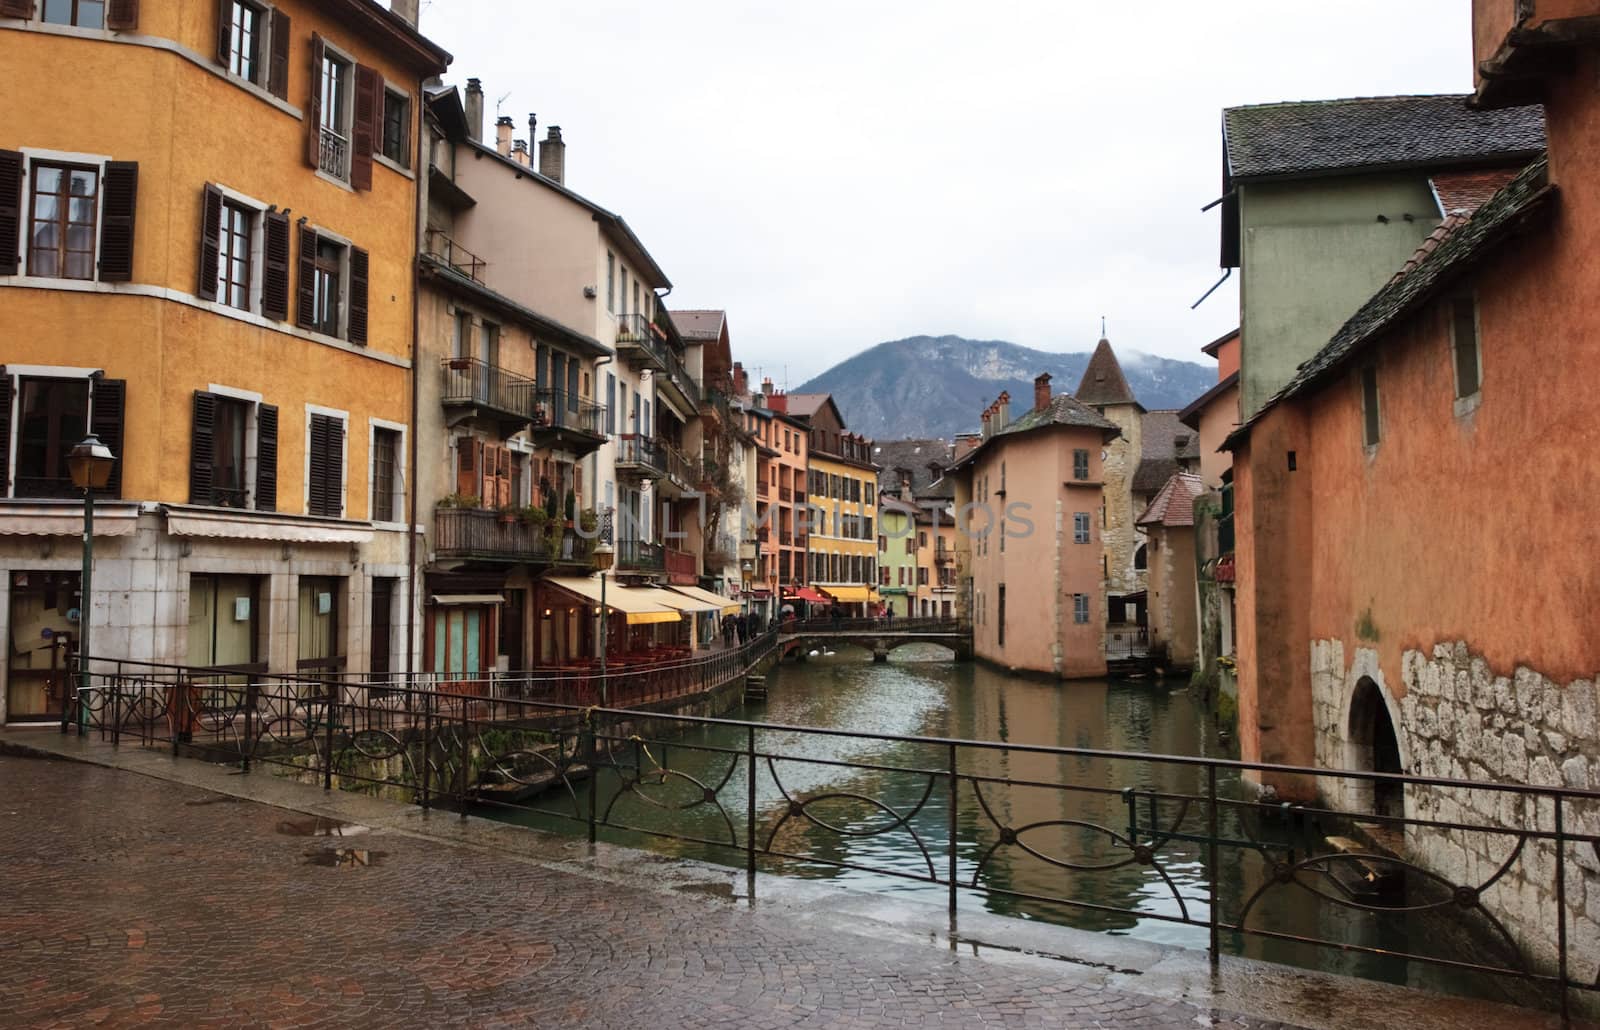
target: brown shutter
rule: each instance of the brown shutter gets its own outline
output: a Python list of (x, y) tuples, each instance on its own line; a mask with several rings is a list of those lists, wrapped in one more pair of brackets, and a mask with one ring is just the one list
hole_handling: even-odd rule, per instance
[(109, 0), (105, 9), (106, 24), (108, 28), (117, 31), (135, 31), (138, 27), (140, 8), (139, 0)]
[(457, 440), (457, 451), (458, 455), (457, 470), (458, 474), (456, 492), (463, 497), (481, 497), (482, 492), (479, 487), (478, 472), (479, 462), (478, 458), (480, 445), (476, 438), (464, 437)]
[(278, 407), (259, 403), (257, 410), (258, 427), (256, 459), (255, 509), (259, 511), (275, 511), (277, 507), (278, 419)]
[(270, 41), (270, 52), (267, 71), (267, 90), (278, 99), (286, 99), (288, 94), (288, 73), (291, 36), (291, 17), (281, 9), (274, 9), (271, 16), (269, 33)]
[(90, 432), (109, 448), (116, 459), (106, 487), (95, 492), (97, 498), (116, 499), (121, 497), (122, 472), (127, 460), (123, 450), (126, 385), (125, 380), (100, 379), (94, 381), (92, 387), (92, 417), (90, 421)]
[(284, 322), (288, 316), (290, 243), (289, 221), (286, 214), (275, 209), (267, 211), (263, 220), (263, 264), (261, 312), (265, 318)]
[(191, 440), (190, 484), (189, 495), (190, 503), (208, 505), (212, 503), (216, 396), (202, 391), (196, 391), (194, 395)]
[(342, 421), (332, 416), (313, 414), (312, 421), (310, 461), (311, 471), (311, 491), (308, 499), (311, 513), (331, 517), (340, 517), (343, 488), (343, 475), (342, 460), (344, 429)]
[(34, 15), (35, 5), (33, 0), (0, 0), (0, 17), (31, 19)]
[(137, 162), (111, 161), (106, 164), (103, 183), (102, 218), (99, 270), (99, 280), (109, 282), (127, 282), (133, 279), (133, 269), (138, 168)]
[(382, 77), (375, 69), (357, 64), (354, 75), (355, 85), (352, 126), (350, 186), (358, 190), (371, 190), (373, 163), (379, 119), (375, 111), (382, 94)]
[(312, 230), (303, 226), (299, 230), (299, 246), (300, 250), (298, 271), (297, 326), (309, 330), (313, 324), (315, 258), (317, 243), (317, 234)]
[(222, 229), (223, 195), (220, 189), (213, 184), (207, 183), (203, 191), (202, 224), (199, 261), (197, 294), (202, 300), (215, 301), (218, 296), (220, 241)]
[(350, 247), (350, 258), (349, 306), (347, 332), (349, 342), (364, 345), (368, 342), (369, 278), (369, 257), (367, 252), (359, 248)]
[(10, 450), (12, 395), (12, 380), (5, 366), (0, 366), (0, 497), (8, 497), (10, 493)]
[(231, 65), (232, 47), (232, 22), (233, 0), (217, 0), (217, 16), (216, 59), (225, 69)]
[(326, 434), (323, 422), (324, 416), (313, 414), (310, 419), (307, 443), (307, 466), (308, 470), (306, 508), (309, 514), (319, 514), (326, 508)]
[(320, 168), (320, 136), (322, 83), (321, 78), (325, 49), (323, 41), (319, 34), (313, 33), (309, 50), (310, 62), (310, 95), (305, 112), (307, 132), (307, 162), (313, 168)]
[(13, 275), (18, 273), (21, 238), (21, 215), (23, 176), (23, 155), (19, 152), (0, 149), (0, 275)]

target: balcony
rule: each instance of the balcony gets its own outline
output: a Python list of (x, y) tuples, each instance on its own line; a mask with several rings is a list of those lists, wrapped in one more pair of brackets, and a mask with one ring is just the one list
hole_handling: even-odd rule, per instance
[(649, 368), (656, 372), (666, 372), (668, 368), (668, 357), (666, 344), (656, 338), (654, 325), (642, 314), (618, 315), (616, 345), (619, 356), (633, 369)]
[(769, 486), (766, 480), (758, 480), (756, 486), (756, 492), (758, 497), (765, 498), (769, 496)]
[(639, 540), (619, 540), (615, 548), (615, 568), (619, 573), (656, 574), (666, 571), (665, 550), (661, 545)]
[(431, 229), (426, 231), (425, 241), (426, 253), (433, 257), (453, 270), (481, 284), (487, 266), (487, 262), (466, 250), (441, 230)]
[(587, 565), (591, 562), (591, 541), (557, 523), (535, 522), (520, 516), (482, 508), (437, 507), (435, 511), (434, 548), (438, 558), (503, 563), (537, 563)]
[(604, 422), (605, 410), (603, 406), (582, 399), (579, 395), (563, 390), (536, 388), (529, 393), (532, 403), (529, 436), (535, 446), (543, 448), (560, 447), (582, 458), (598, 449), (606, 440)]
[(698, 583), (700, 562), (695, 554), (668, 547), (664, 548), (665, 554), (665, 570), (668, 576), (669, 582), (684, 585), (694, 585)]
[(676, 486), (685, 491), (697, 489), (704, 479), (702, 467), (680, 451), (663, 441), (657, 441), (656, 448), (662, 459), (662, 467), (667, 477)]
[(659, 392), (664, 386), (677, 394), (676, 400), (691, 413), (697, 412), (701, 406), (701, 389), (671, 347), (663, 344), (659, 347), (665, 367), (662, 374), (656, 377), (656, 386)]
[(658, 479), (665, 473), (664, 458), (655, 440), (651, 437), (635, 434), (624, 434), (617, 439), (616, 469), (619, 476), (636, 479)]
[(349, 161), (350, 147), (347, 138), (324, 125), (320, 131), (319, 160), (319, 170), (337, 179), (344, 180), (349, 179)]
[(943, 566), (955, 564), (955, 554), (953, 550), (941, 547), (936, 549), (935, 554), (935, 564)]
[(506, 439), (534, 421), (534, 381), (476, 358), (447, 358), (442, 360), (443, 385), (441, 401), (447, 412), (447, 423), (451, 428), (469, 421), (489, 423)]
[(791, 488), (787, 486), (779, 486), (779, 499), (784, 502), (789, 502), (793, 500), (793, 493)]

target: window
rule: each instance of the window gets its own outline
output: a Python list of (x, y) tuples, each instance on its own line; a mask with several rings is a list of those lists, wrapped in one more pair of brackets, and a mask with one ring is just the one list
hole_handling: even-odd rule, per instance
[(217, 275), (217, 299), (222, 303), (241, 310), (250, 310), (251, 260), (251, 244), (254, 213), (236, 202), (224, 201), (222, 205), (222, 215), (219, 239)]
[(327, 577), (300, 577), (298, 584), (298, 622), (297, 667), (303, 669), (321, 668), (338, 669), (345, 666), (341, 637), (341, 599), (345, 580)]
[(626, 315), (627, 311), (628, 281), (628, 275), (626, 267), (620, 268), (620, 285), (619, 302), (621, 309), (621, 314)]
[(919, 566), (916, 571), (916, 581), (918, 586), (924, 586), (928, 585), (928, 568)]
[(338, 518), (343, 516), (343, 482), (345, 425), (343, 417), (313, 412), (309, 417), (307, 459), (308, 476), (306, 498), (307, 514)]
[(1452, 336), (1456, 386), (1455, 395), (1459, 400), (1478, 394), (1481, 384), (1481, 372), (1476, 303), (1471, 297), (1460, 297), (1451, 302)]
[(402, 502), (399, 490), (401, 479), (399, 463), (403, 449), (400, 430), (379, 427), (373, 429), (372, 458), (373, 471), (372, 488), (372, 520), (380, 522), (394, 522)]
[(1006, 596), (1006, 587), (1003, 583), (998, 585), (997, 602), (997, 645), (1003, 647), (1005, 642)]
[(458, 359), (470, 358), (472, 353), (473, 317), (470, 311), (458, 309), (455, 315), (454, 329), (451, 356)]
[(1074, 449), (1073, 454), (1073, 477), (1077, 480), (1087, 480), (1089, 476), (1089, 452), (1085, 449)]
[(47, 23), (77, 26), (87, 28), (105, 28), (105, 0), (44, 0), (43, 11), (43, 20)]
[(606, 377), (606, 398), (605, 427), (607, 435), (614, 435), (616, 431), (615, 418), (616, 394), (616, 379), (613, 373), (607, 372)]
[(1376, 367), (1369, 365), (1362, 368), (1360, 374), (1363, 420), (1364, 445), (1369, 446), (1376, 446), (1380, 439), (1379, 399)]
[(30, 211), (28, 275), (88, 280), (95, 278), (94, 256), (100, 172), (95, 168), (34, 162), (32, 166), (32, 205)]
[(382, 126), (380, 151), (385, 158), (402, 167), (409, 167), (409, 134), (411, 122), (410, 97), (406, 94), (398, 91), (385, 89), (383, 99)]
[(1140, 545), (1136, 550), (1134, 556), (1134, 566), (1135, 570), (1146, 570), (1148, 566), (1148, 554), (1146, 545)]
[(1078, 593), (1073, 595), (1074, 611), (1074, 623), (1079, 624), (1087, 624), (1089, 620), (1089, 598), (1087, 594)]
[(247, 421), (252, 405), (248, 402), (232, 398), (218, 397), (215, 402), (213, 425), (211, 504), (235, 508), (247, 508)]
[[(368, 334), (368, 255), (366, 251), (302, 225), (300, 233), (298, 325), (304, 329), (346, 339), (352, 343), (365, 345)], [(469, 324), (470, 318), (464, 321), (458, 312), (458, 332)], [(470, 343), (470, 334), (464, 338)]]
[(616, 260), (613, 252), (607, 251), (607, 258), (606, 303), (608, 312), (615, 313), (615, 288)]
[(270, 511), (276, 509), (277, 408), (252, 399), (197, 390), (194, 396), (191, 431), (190, 504)]
[(77, 492), (71, 481), (66, 459), (70, 449), (87, 435), (90, 385), (87, 379), (24, 379), (20, 383), (17, 437), (15, 497), (74, 497)]
[(1091, 542), (1090, 513), (1079, 512), (1074, 514), (1074, 544), (1087, 544)]
[(319, 170), (340, 179), (348, 179), (350, 172), (350, 133), (348, 112), (351, 90), (351, 64), (324, 49), (320, 65), (317, 122), (320, 131)]
[(632, 295), (633, 301), (632, 310), (637, 314), (642, 313), (640, 298), (640, 282), (636, 277), (632, 286), (633, 291)]
[(312, 312), (310, 329), (337, 337), (340, 333), (340, 287), (343, 265), (344, 247), (330, 240), (318, 237), (312, 261)]
[[(261, 71), (261, 43), (263, 16), (261, 10), (254, 5), (236, 0), (231, 0), (223, 5), (226, 39), (226, 64), (230, 73), (252, 82), (258, 82)], [(223, 45), (219, 36), (219, 47)]]

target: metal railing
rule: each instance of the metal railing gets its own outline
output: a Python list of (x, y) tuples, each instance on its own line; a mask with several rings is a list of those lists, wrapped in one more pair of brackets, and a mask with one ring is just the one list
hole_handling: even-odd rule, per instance
[(454, 270), (477, 282), (482, 282), (487, 262), (463, 247), (442, 230), (430, 228), (426, 230), (425, 237), (426, 251)]
[(648, 358), (650, 363), (663, 373), (668, 367), (668, 349), (664, 343), (656, 338), (654, 325), (642, 314), (617, 315), (617, 333), (615, 343), (620, 351), (631, 349)]
[(664, 374), (675, 387), (679, 389), (693, 406), (698, 409), (702, 402), (702, 394), (699, 386), (670, 346), (663, 345), (659, 349), (665, 368)]
[(559, 523), (537, 522), (518, 513), (505, 513), (486, 509), (440, 507), (435, 510), (433, 549), (440, 558), (492, 560), (519, 562), (535, 561), (558, 562), (586, 565), (591, 562), (593, 541)]
[(662, 572), (666, 571), (665, 550), (661, 544), (633, 539), (624, 539), (617, 542), (615, 546), (615, 565), (619, 571), (642, 572)]
[(530, 420), (534, 417), (534, 392), (537, 384), (532, 379), (477, 358), (452, 357), (441, 359), (443, 390), (441, 401), (444, 405), (478, 405)]
[(762, 479), (757, 481), (756, 486), (756, 492), (758, 497), (768, 497), (770, 488), (766, 480)]
[(601, 405), (585, 400), (580, 396), (565, 390), (546, 388), (535, 388), (530, 391), (532, 428), (536, 434), (541, 430), (571, 430), (597, 437), (605, 436), (605, 408)]
[(663, 440), (655, 443), (662, 459), (661, 467), (667, 475), (685, 489), (695, 489), (705, 480), (702, 466), (674, 447)]
[(970, 621), (954, 619), (921, 617), (867, 617), (859, 618), (822, 616), (803, 620), (789, 619), (780, 622), (779, 631), (781, 636), (803, 636), (817, 634), (858, 633), (869, 635), (898, 634), (938, 634), (956, 636), (971, 636), (972, 628)]
[[(778, 641), (770, 630), (742, 646), (699, 659), (614, 672), (373, 682), (90, 661), (90, 687), (64, 725), (120, 743), (165, 744), (251, 769), (265, 764), (324, 787), (399, 795), (427, 807), (518, 811), (587, 835), (678, 842), (737, 863), (749, 873), (810, 867), (898, 880), (944, 901), (954, 942), (959, 909), (1076, 913), (1104, 928), (1162, 924), (1218, 961), (1224, 953), (1259, 955), (1263, 942), (1317, 954), (1438, 968), (1479, 981), (1492, 976), (1567, 1010), (1573, 997), (1595, 998), (1597, 942), (1581, 901), (1599, 845), (1600, 791), (1244, 762), (1217, 758), (854, 731), (643, 712), (632, 702), (697, 693), (735, 681), (773, 653)], [(1276, 783), (1307, 801), (1285, 803), (1256, 797), (1246, 780)], [(1401, 815), (1359, 801), (1381, 795), (1404, 799)], [(1479, 862), (1429, 861), (1464, 843)], [(1459, 932), (1418, 932), (1425, 918)]]
[(349, 175), (349, 142), (344, 136), (324, 126), (320, 130), (319, 161), (320, 170), (339, 179), (346, 179)]
[(617, 466), (630, 466), (659, 474), (665, 472), (664, 457), (656, 440), (649, 436), (638, 434), (622, 434), (617, 439), (617, 451), (615, 462)]

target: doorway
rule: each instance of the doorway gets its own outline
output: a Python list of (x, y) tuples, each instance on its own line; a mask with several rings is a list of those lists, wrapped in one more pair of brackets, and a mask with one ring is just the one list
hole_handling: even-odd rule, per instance
[(301, 576), (298, 585), (298, 617), (297, 668), (336, 670), (345, 668), (346, 660), (341, 639), (343, 579), (332, 577), (311, 577)]
[[(1351, 767), (1363, 771), (1397, 774), (1404, 772), (1396, 730), (1382, 691), (1372, 679), (1364, 676), (1358, 681), (1351, 699), (1348, 733)], [(1362, 780), (1351, 782), (1351, 793), (1357, 810), (1388, 817), (1404, 817), (1404, 787), (1400, 783)]]
[(68, 660), (78, 638), (79, 574), (61, 572), (16, 571), (11, 573), (9, 614), (10, 648), (8, 664), (6, 720), (16, 722), (59, 720), (69, 687)]

